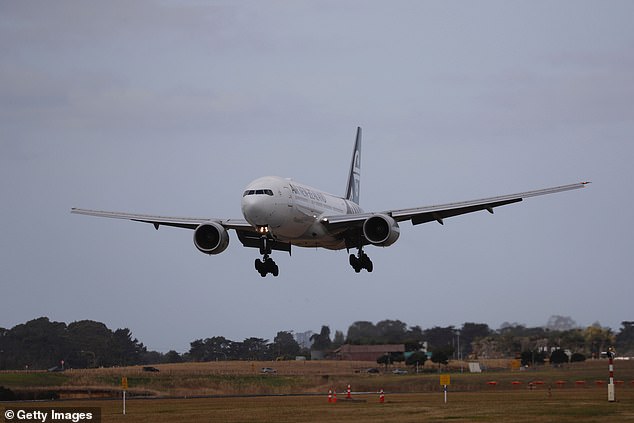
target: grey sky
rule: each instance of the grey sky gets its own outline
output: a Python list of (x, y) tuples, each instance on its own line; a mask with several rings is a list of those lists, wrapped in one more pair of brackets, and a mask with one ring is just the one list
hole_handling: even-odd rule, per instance
[[(87, 319), (102, 321), (112, 328), (127, 327), (151, 349), (187, 351), (191, 340), (220, 334), (236, 341), (252, 335), (272, 339), (278, 330), (318, 330), (323, 323), (343, 332), (356, 320), (398, 319), (421, 327), (460, 325), (465, 321), (484, 322), (496, 329), (504, 320), (542, 326), (553, 313), (570, 316), (583, 326), (597, 321), (615, 329), (632, 317), (632, 194), (634, 146), (634, 3), (627, 1), (372, 2), (364, 1), (302, 1), (20, 2), (0, 1), (0, 326), (8, 327), (41, 316), (65, 322)], [(287, 176), (337, 194), (343, 194), (356, 126), (364, 127), (361, 204), (366, 210), (380, 210), (478, 198), (587, 180), (594, 181), (588, 189), (537, 198), (498, 209), (494, 217), (484, 212), (415, 227), (403, 223), (399, 241), (390, 248), (368, 248), (375, 272), (355, 274), (348, 264), (347, 253), (295, 248), (292, 256), (275, 253), (281, 276), (262, 279), (252, 267), (258, 251), (242, 247), (232, 231), (229, 250), (211, 258), (194, 249), (191, 231), (166, 228), (156, 232), (151, 225), (70, 215), (71, 207), (183, 216), (240, 217), (240, 196), (245, 185), (262, 175)]]

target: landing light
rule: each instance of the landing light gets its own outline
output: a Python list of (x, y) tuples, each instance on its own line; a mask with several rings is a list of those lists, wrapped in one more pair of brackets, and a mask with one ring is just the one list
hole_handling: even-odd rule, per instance
[(269, 232), (268, 226), (258, 226), (256, 229), (257, 232), (261, 234), (265, 234)]

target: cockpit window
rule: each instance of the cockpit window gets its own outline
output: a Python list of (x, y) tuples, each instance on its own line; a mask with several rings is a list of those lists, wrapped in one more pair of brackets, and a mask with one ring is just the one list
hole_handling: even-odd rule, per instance
[(265, 195), (272, 196), (274, 195), (272, 190), (268, 189), (260, 189), (256, 190), (246, 190), (243, 195), (243, 196), (254, 195)]

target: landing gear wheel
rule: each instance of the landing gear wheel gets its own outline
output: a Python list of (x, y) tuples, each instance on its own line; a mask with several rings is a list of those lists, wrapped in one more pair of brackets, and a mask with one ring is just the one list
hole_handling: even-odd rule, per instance
[(360, 273), (363, 268), (369, 272), (373, 272), (373, 263), (365, 253), (360, 249), (357, 257), (353, 253), (349, 257), (349, 262), (351, 266), (352, 266), (356, 273)]
[(270, 273), (276, 277), (279, 275), (279, 268), (275, 262), (269, 257), (265, 255), (262, 260), (258, 259), (255, 260), (255, 268), (260, 274), (263, 277)]
[(373, 265), (372, 261), (369, 258), (365, 257), (367, 258), (367, 262), (364, 267), (369, 273), (373, 272)]
[(352, 254), (349, 256), (349, 260), (350, 264), (355, 271), (356, 273), (360, 273), (360, 272), (363, 267), (359, 258), (358, 258), (353, 254)]
[(268, 272), (266, 269), (266, 264), (259, 259), (256, 259), (255, 262), (255, 267), (258, 272), (263, 277), (265, 277), (266, 276)]

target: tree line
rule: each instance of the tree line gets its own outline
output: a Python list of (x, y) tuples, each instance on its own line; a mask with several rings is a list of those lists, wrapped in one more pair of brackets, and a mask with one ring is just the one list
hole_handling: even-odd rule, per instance
[(568, 358), (598, 357), (612, 345), (620, 355), (634, 355), (634, 321), (624, 321), (618, 334), (597, 323), (585, 328), (578, 327), (569, 317), (553, 316), (546, 327), (529, 327), (515, 323), (504, 323), (500, 329), (492, 330), (487, 324), (467, 322), (460, 327), (451, 326), (423, 329), (419, 326), (410, 326), (399, 320), (385, 320), (377, 322), (357, 321), (351, 324), (345, 334), (339, 330), (332, 335), (329, 326), (323, 325), (318, 333), (312, 333), (309, 345), (300, 345), (291, 331), (279, 331), (272, 341), (254, 337), (235, 342), (220, 335), (191, 341), (189, 351), (182, 354), (172, 350), (166, 353), (150, 351), (132, 335), (129, 328), (110, 330), (103, 323), (87, 320), (70, 323), (52, 322), (45, 316), (8, 329), (0, 328), (0, 370), (12, 369), (87, 368), (196, 361), (292, 359), (300, 355), (310, 357), (311, 351), (320, 351), (334, 358), (333, 352), (342, 344), (404, 344), (407, 352), (428, 351), (438, 359), (521, 358), (524, 364), (542, 362), (556, 351), (566, 351)]
[(148, 350), (133, 336), (128, 328), (113, 330), (108, 329), (104, 323), (87, 320), (78, 321), (68, 324), (61, 322), (52, 322), (45, 316), (8, 329), (0, 328), (0, 370), (11, 369), (48, 369), (54, 367), (63, 368), (67, 367), (80, 368), (121, 366), (141, 363)]
[[(634, 321), (623, 321), (618, 333), (607, 327), (602, 327), (598, 322), (584, 328), (578, 326), (570, 317), (552, 315), (545, 327), (529, 327), (516, 323), (504, 323), (498, 330), (492, 330), (487, 324), (467, 322), (460, 327), (450, 326), (443, 327), (437, 326), (423, 330), (418, 326), (408, 327), (404, 322), (389, 320), (382, 321), (375, 324), (365, 321), (355, 322), (349, 327), (345, 343), (362, 344), (403, 343), (407, 352), (425, 348), (428, 352), (453, 359), (506, 358), (519, 358), (525, 365), (529, 362), (541, 363), (555, 351), (565, 352), (568, 358), (598, 358), (611, 347), (615, 347), (618, 355), (634, 356)], [(561, 353), (555, 353), (556, 360), (561, 357)]]

